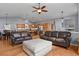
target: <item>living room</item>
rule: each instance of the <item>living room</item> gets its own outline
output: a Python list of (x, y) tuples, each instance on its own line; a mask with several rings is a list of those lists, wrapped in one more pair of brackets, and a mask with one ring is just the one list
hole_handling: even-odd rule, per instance
[[(29, 48), (28, 46), (31, 46), (31, 44), (33, 44), (34, 46), (33, 47), (35, 47), (35, 45), (39, 45), (39, 44), (36, 44), (37, 41), (38, 43), (42, 41), (39, 41), (38, 39), (44, 39), (43, 41), (46, 41), (47, 42), (41, 43), (42, 44), (46, 45), (44, 47), (46, 46), (46, 49), (48, 46), (46, 46), (48, 44), (49, 45), (49, 48), (46, 51), (40, 50), (41, 53), (34, 54), (34, 57), (35, 55), (41, 55), (44, 54), (45, 56), (78, 56), (79, 55), (79, 36), (78, 36), (79, 35), (79, 15), (78, 15), (79, 14), (79, 7), (78, 6), (79, 6), (79, 4), (78, 3), (2, 3), (2, 4), (0, 3), (0, 12), (2, 12), (0, 13), (0, 56), (29, 56), (30, 54), (31, 53), (32, 56), (32, 53), (30, 52), (30, 53), (28, 51), (24, 50), (26, 47), (24, 47), (24, 49), (23, 49), (23, 46), (27, 46)], [(38, 51), (39, 49), (42, 49), (43, 45), (41, 45), (41, 48), (39, 48), (40, 46), (38, 47)], [(30, 43), (30, 40), (32, 41), (33, 39), (35, 43), (32, 42), (32, 43)], [(25, 40), (28, 44), (26, 45)], [(33, 53), (36, 53), (36, 52), (32, 51)], [(51, 47), (51, 43), (52, 43), (52, 47)], [(34, 48), (36, 51), (37, 49)], [(47, 44), (44, 44), (44, 43), (47, 43)], [(18, 38), (17, 36), (19, 36)], [(49, 43), (47, 43), (48, 41)], [(27, 33), (27, 34), (24, 34)], [(25, 35), (27, 35), (25, 36)], [(61, 52), (61, 51), (63, 51)], [(37, 40), (38, 40), (38, 41)], [(28, 42), (29, 41), (29, 42)], [(36, 42), (35, 42), (36, 41)], [(37, 47), (36, 47), (37, 48)], [(31, 49), (31, 48), (30, 48)], [(44, 48), (43, 48), (44, 49)], [(47, 52), (46, 52), (47, 51)]]

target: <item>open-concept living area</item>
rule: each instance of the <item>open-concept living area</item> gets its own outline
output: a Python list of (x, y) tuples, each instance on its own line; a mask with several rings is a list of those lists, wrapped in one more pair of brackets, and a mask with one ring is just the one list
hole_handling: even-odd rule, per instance
[(0, 56), (79, 56), (79, 3), (0, 3)]

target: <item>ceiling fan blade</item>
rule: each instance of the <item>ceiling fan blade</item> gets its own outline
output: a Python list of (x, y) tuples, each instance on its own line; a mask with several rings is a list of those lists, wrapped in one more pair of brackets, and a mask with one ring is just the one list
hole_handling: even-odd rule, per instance
[(34, 6), (33, 7), (33, 8), (38, 9), (40, 9)]
[(45, 8), (47, 6), (42, 6), (41, 9)]
[(44, 12), (49, 12), (46, 10), (41, 10)]
[(36, 12), (38, 10), (35, 10), (31, 12)]

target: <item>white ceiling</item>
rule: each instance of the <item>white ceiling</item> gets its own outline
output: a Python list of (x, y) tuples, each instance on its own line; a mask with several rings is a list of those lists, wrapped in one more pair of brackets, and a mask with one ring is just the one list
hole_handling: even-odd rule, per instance
[(16, 18), (21, 17), (26, 19), (30, 18), (30, 20), (35, 21), (39, 21), (37, 20), (38, 18), (41, 22), (42, 19), (50, 19), (57, 18), (62, 16), (61, 13), (62, 9), (64, 11), (63, 16), (69, 16), (74, 14), (77, 13), (77, 5), (73, 3), (45, 3), (43, 4), (42, 2), (41, 6), (44, 5), (46, 5), (48, 10), (48, 12), (44, 13), (43, 12), (40, 16), (38, 13), (32, 12), (34, 9), (33, 10), (32, 6), (36, 6), (39, 4), (35, 3), (0, 3), (0, 17), (5, 17), (5, 14), (8, 13), (8, 17), (14, 17), (14, 18), (18, 17)]

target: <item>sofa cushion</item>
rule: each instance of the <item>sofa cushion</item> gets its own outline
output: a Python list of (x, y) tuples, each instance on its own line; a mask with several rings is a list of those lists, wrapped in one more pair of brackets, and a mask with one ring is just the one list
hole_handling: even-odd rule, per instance
[(60, 31), (58, 34), (58, 38), (66, 38), (71, 36), (71, 33), (70, 32), (66, 32)]
[(49, 37), (47, 36), (42, 36), (42, 39), (49, 39)]
[(58, 35), (58, 31), (52, 31), (51, 33), (51, 37), (56, 37), (57, 39)]
[(68, 36), (66, 35), (62, 34), (64, 35), (58, 35), (58, 38), (66, 38)]
[(65, 42), (65, 40), (61, 38), (57, 38), (56, 41), (59, 42)]
[(33, 39), (30, 37), (24, 37), (24, 39)]
[(55, 41), (57, 39), (54, 37), (50, 37), (48, 38), (52, 41)]
[(46, 31), (45, 34), (45, 36), (49, 36), (47, 37), (51, 36), (51, 31)]
[(22, 37), (15, 39), (17, 40), (23, 40), (25, 38), (20, 38)]
[(28, 34), (26, 33), (22, 33), (22, 36), (28, 36)]
[(16, 39), (16, 37), (20, 37), (22, 36), (18, 33), (13, 34), (13, 35)]

